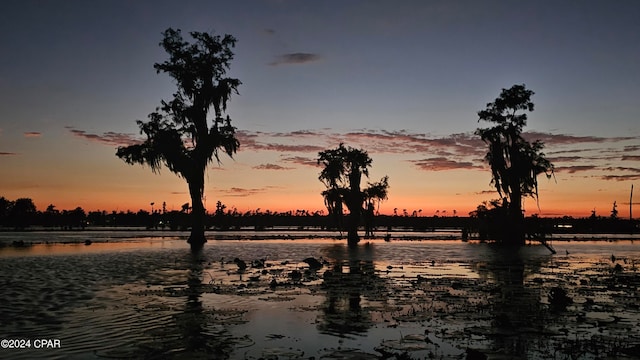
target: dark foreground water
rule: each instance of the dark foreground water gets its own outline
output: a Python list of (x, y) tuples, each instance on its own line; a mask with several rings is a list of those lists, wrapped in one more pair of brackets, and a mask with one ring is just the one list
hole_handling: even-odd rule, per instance
[[(640, 248), (637, 241), (589, 241), (555, 242), (556, 256), (541, 246), (526, 246), (517, 255), (485, 244), (443, 240), (363, 242), (356, 250), (349, 250), (343, 241), (328, 238), (278, 239), (209, 241), (202, 254), (191, 255), (183, 236), (158, 237), (151, 233), (110, 233), (88, 234), (95, 241), (90, 245), (83, 245), (88, 233), (68, 233), (0, 234), (0, 256), (0, 339), (8, 339), (0, 350), (0, 358), (23, 359), (45, 358), (86, 359), (170, 358), (183, 359), (386, 359), (401, 358), (470, 359), (482, 353), (490, 359), (640, 359)], [(323, 266), (314, 270), (302, 259), (314, 256)], [(34, 245), (21, 247), (6, 244), (25, 239)], [(244, 259), (248, 267), (241, 272), (234, 258)]]

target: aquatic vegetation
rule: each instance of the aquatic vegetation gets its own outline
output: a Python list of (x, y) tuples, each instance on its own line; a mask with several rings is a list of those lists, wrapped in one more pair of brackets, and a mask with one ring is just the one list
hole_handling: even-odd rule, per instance
[[(219, 241), (206, 248), (201, 257), (190, 256), (183, 248), (141, 251), (116, 251), (67, 255), (6, 257), (0, 263), (1, 298), (13, 300), (0, 305), (4, 336), (21, 336), (37, 330), (59, 333), (67, 347), (62, 357), (88, 355), (86, 344), (93, 341), (91, 356), (130, 358), (172, 358), (309, 359), (441, 359), (490, 358), (565, 359), (632, 358), (640, 345), (640, 306), (636, 300), (640, 286), (640, 274), (630, 264), (640, 262), (640, 253), (631, 245), (626, 251), (616, 250), (616, 262), (611, 263), (610, 252), (588, 253), (590, 245), (572, 244), (569, 255), (550, 255), (544, 248), (528, 247), (517, 261), (503, 261), (500, 251), (484, 244), (452, 242), (385, 242), (381, 239), (367, 247), (361, 246), (354, 250), (334, 241), (293, 242)], [(246, 259), (267, 259), (262, 268), (250, 265), (240, 274), (233, 260), (239, 253)], [(320, 271), (311, 271), (304, 259), (313, 257), (324, 264)], [(83, 252), (99, 250), (97, 241), (93, 246), (71, 245)], [(21, 358), (34, 358), (34, 352), (25, 352)], [(613, 271), (615, 264), (621, 264), (621, 271)]]
[(568, 296), (566, 291), (562, 288), (557, 286), (550, 289), (549, 293), (548, 298), (550, 306), (553, 311), (561, 311), (565, 310), (567, 306), (573, 303), (573, 299)]

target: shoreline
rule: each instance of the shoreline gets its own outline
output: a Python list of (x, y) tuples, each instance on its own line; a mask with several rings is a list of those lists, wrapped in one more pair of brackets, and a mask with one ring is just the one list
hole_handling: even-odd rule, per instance
[[(60, 235), (66, 233), (88, 235), (80, 238), (68, 239), (32, 239), (16, 237), (0, 237), (0, 249), (7, 248), (21, 249), (37, 245), (85, 245), (113, 243), (137, 243), (152, 240), (170, 240), (187, 242), (188, 234), (183, 231), (164, 231), (144, 230), (125, 236), (94, 238), (91, 233), (106, 234), (110, 231), (80, 230), (76, 231), (40, 231), (18, 232), (0, 232), (0, 235), (11, 234), (56, 234)], [(222, 241), (280, 241), (329, 240), (346, 243), (346, 236), (332, 234), (328, 232), (323, 234), (310, 234), (311, 231), (295, 231), (291, 234), (274, 231), (256, 231), (247, 230), (239, 231), (210, 232), (207, 236), (207, 243)], [(495, 240), (482, 240), (472, 237), (466, 240), (450, 232), (442, 232), (416, 233), (399, 231), (395, 233), (393, 231), (386, 233), (392, 236), (383, 235), (361, 238), (359, 246), (366, 246), (373, 243), (414, 242), (443, 242), (450, 241), (464, 243), (478, 243), (495, 244)], [(633, 235), (615, 234), (561, 234), (561, 237), (549, 237), (544, 239), (549, 243), (585, 243), (589, 242), (602, 243), (631, 242), (631, 244), (640, 239), (640, 234)], [(525, 246), (542, 246), (541, 241), (534, 239), (527, 239)], [(113, 231), (120, 234), (133, 231)]]

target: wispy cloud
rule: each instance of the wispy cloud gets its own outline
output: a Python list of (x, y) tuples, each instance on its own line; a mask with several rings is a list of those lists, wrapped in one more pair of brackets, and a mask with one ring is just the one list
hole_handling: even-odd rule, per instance
[(547, 159), (553, 163), (567, 162), (578, 161), (582, 159), (581, 157), (577, 156), (547, 156)]
[(284, 167), (276, 164), (266, 163), (268, 164), (264, 164), (258, 165), (253, 167), (253, 169), (262, 170), (289, 170), (294, 168), (288, 167)]
[(636, 180), (640, 180), (640, 174), (626, 174), (624, 175), (606, 175), (600, 176), (600, 179), (604, 180), (623, 181)]
[(575, 165), (573, 166), (556, 166), (554, 170), (554, 171), (559, 172), (565, 172), (573, 174), (574, 173), (578, 172), (589, 171), (598, 169), (598, 167), (593, 165)]
[(612, 166), (603, 168), (604, 171), (614, 171), (629, 172), (633, 172), (640, 173), (640, 168), (626, 167), (616, 166), (618, 167), (610, 167)]
[(141, 140), (135, 136), (131, 134), (112, 132), (106, 132), (101, 134), (97, 134), (89, 133), (83, 130), (76, 129), (72, 127), (66, 126), (67, 130), (74, 136), (80, 138), (90, 141), (99, 143), (107, 145), (118, 146), (127, 146), (141, 143)]
[(37, 138), (42, 137), (42, 133), (38, 132), (37, 132), (31, 131), (33, 132), (24, 132), (24, 134), (23, 134), (25, 138)]
[(251, 150), (308, 153), (316, 153), (343, 143), (353, 147), (361, 147), (372, 153), (384, 153), (395, 154), (418, 153), (431, 154), (435, 153), (462, 156), (473, 156), (478, 159), (484, 156), (483, 143), (478, 139), (472, 138), (472, 134), (456, 134), (445, 137), (432, 137), (427, 134), (413, 134), (403, 131), (380, 131), (364, 129), (345, 133), (338, 133), (327, 130), (313, 130), (297, 131), (285, 133), (281, 132), (276, 133), (262, 132), (240, 131), (238, 133), (242, 148)]
[(299, 156), (293, 156), (291, 157), (285, 157), (281, 160), (294, 164), (308, 166), (314, 167), (318, 167), (317, 160), (316, 158), (307, 157)]
[(304, 144), (296, 143), (279, 143), (270, 141), (270, 138), (284, 138), (295, 139), (301, 136), (303, 137), (309, 134), (291, 133), (269, 133), (261, 132), (239, 131), (235, 134), (241, 145), (241, 149), (247, 149), (259, 151), (293, 152), (318, 152), (324, 150), (325, 146), (309, 144), (307, 140)]
[(315, 62), (319, 61), (322, 57), (318, 54), (310, 53), (296, 52), (298, 53), (289, 53), (280, 55), (272, 62), (268, 64), (272, 66), (286, 65), (299, 64), (303, 64)]
[[(318, 166), (316, 161), (318, 152), (335, 147), (341, 142), (356, 148), (363, 148), (372, 155), (385, 154), (395, 156), (423, 171), (471, 170), (486, 169), (487, 165), (484, 159), (488, 147), (479, 138), (471, 132), (439, 136), (406, 130), (381, 130), (361, 129), (344, 132), (337, 132), (330, 129), (309, 129), (286, 132), (274, 132), (243, 130), (238, 130), (236, 135), (241, 145), (240, 151), (275, 152), (279, 154), (281, 161), (292, 166)], [(570, 174), (587, 173), (591, 176), (598, 176), (605, 180), (634, 179), (637, 174), (636, 169), (640, 168), (632, 163), (640, 160), (640, 146), (635, 145), (640, 141), (639, 137), (612, 137), (580, 136), (534, 132), (529, 132), (524, 134), (528, 140), (539, 139), (545, 142), (545, 152), (554, 165), (557, 172)], [(74, 136), (101, 144), (121, 146), (139, 143), (140, 139), (130, 134), (111, 132), (96, 134), (69, 127), (69, 132)], [(288, 170), (293, 168), (276, 164), (263, 164), (253, 167), (257, 170)], [(422, 159), (410, 160), (416, 155), (422, 155)], [(238, 190), (233, 196), (241, 196), (242, 192)], [(241, 189), (246, 193), (257, 189)]]
[(480, 195), (486, 195), (488, 194), (495, 195), (497, 194), (495, 189), (493, 190), (485, 190), (477, 192), (476, 192), (473, 194)]
[(566, 134), (555, 134), (539, 132), (524, 132), (523, 137), (529, 141), (540, 140), (546, 144), (547, 146), (565, 144), (597, 143), (624, 141), (638, 139), (635, 137), (609, 137), (587, 136), (578, 136)]
[(217, 190), (218, 193), (223, 194), (227, 196), (234, 197), (246, 197), (265, 192), (269, 189), (265, 188), (245, 188), (234, 187), (226, 189), (221, 189)]
[(458, 161), (449, 159), (442, 157), (436, 157), (434, 158), (427, 158), (419, 160), (411, 160), (409, 161), (420, 169), (430, 171), (445, 171), (449, 170), (470, 169), (476, 169), (483, 168), (483, 166), (472, 163), (474, 162), (462, 161)]

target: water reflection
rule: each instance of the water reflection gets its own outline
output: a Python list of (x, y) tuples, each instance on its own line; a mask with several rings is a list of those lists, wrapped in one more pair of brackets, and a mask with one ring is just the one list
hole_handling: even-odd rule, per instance
[(525, 285), (525, 279), (528, 273), (537, 273), (545, 259), (539, 256), (533, 256), (524, 249), (520, 250), (516, 249), (495, 247), (490, 254), (489, 260), (485, 263), (478, 263), (476, 267), (481, 278), (494, 283), (495, 287), (491, 289), (490, 297), (492, 316), (490, 327), (484, 334), (494, 343), (493, 347), (500, 349), (506, 354), (526, 357), (528, 353), (529, 343), (538, 340), (539, 335), (543, 333), (545, 328), (544, 309), (540, 301), (541, 297), (541, 289)]
[(379, 299), (386, 291), (386, 281), (378, 276), (375, 272), (373, 247), (367, 246), (351, 248), (340, 245), (335, 245), (324, 249), (324, 256), (329, 260), (330, 268), (323, 273), (323, 288), (325, 292), (325, 300), (321, 308), (318, 329), (323, 333), (343, 337), (351, 335), (363, 335), (373, 324), (368, 306), (363, 306), (363, 302)]
[(188, 268), (185, 292), (186, 300), (183, 312), (176, 314), (176, 323), (181, 333), (185, 353), (191, 358), (199, 356), (206, 358), (226, 359), (233, 349), (233, 342), (231, 336), (222, 324), (216, 324), (215, 311), (204, 309), (202, 299), (203, 293), (213, 291), (211, 287), (203, 283), (204, 266), (207, 262), (205, 255), (201, 251), (190, 254), (188, 260)]
[[(552, 255), (542, 247), (526, 246), (515, 258), (486, 244), (439, 241), (435, 242), (379, 241), (350, 250), (342, 241), (311, 239), (307, 241), (212, 241), (199, 256), (189, 255), (188, 248), (157, 251), (105, 247), (101, 253), (86, 253), (102, 247), (58, 244), (51, 248), (75, 249), (75, 255), (60, 255), (52, 249), (49, 256), (6, 256), (0, 250), (0, 282), (6, 285), (0, 298), (11, 299), (0, 306), (6, 336), (27, 335), (35, 330), (63, 340), (64, 348), (51, 357), (114, 358), (302, 358), (340, 358), (338, 350), (360, 349), (379, 358), (376, 349), (399, 353), (408, 351), (413, 358), (464, 358), (466, 348), (477, 349), (492, 358), (603, 358), (638, 353), (640, 313), (637, 301), (640, 278), (637, 266), (640, 262), (637, 243), (562, 243), (556, 246), (560, 255)], [(574, 302), (560, 311), (552, 311), (549, 304), (550, 289), (562, 286)], [(263, 269), (250, 265), (243, 277), (229, 260), (239, 255), (246, 260), (268, 258)], [(301, 260), (309, 257), (328, 260), (320, 270), (307, 276), (309, 265)], [(41, 358), (43, 353), (14, 352), (11, 357)], [(306, 274), (295, 282), (287, 275), (295, 270)], [(269, 286), (274, 279), (279, 284), (273, 288)], [(261, 274), (256, 281), (248, 277)]]

